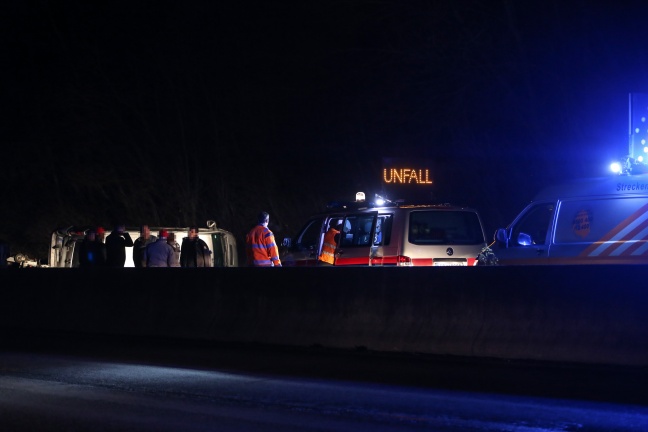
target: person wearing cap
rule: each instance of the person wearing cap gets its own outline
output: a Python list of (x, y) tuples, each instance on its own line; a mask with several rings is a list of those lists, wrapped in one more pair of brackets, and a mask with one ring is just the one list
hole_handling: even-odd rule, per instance
[(273, 232), (268, 229), (269, 215), (267, 212), (261, 212), (257, 218), (258, 224), (247, 233), (246, 240), (246, 252), (248, 265), (256, 267), (282, 267), (279, 255), (278, 249)]
[(105, 235), (105, 230), (102, 226), (98, 226), (96, 229), (96, 241), (99, 242), (104, 243)]
[(106, 263), (106, 246), (101, 242), (97, 241), (96, 234), (96, 229), (92, 228), (87, 231), (85, 239), (81, 243), (79, 247), (79, 267), (86, 268), (104, 267)]
[(126, 247), (133, 247), (133, 241), (129, 233), (125, 229), (125, 225), (121, 224), (116, 224), (110, 234), (106, 238), (105, 244), (107, 253), (107, 260), (106, 264), (108, 267), (123, 268), (126, 260)]
[(157, 240), (153, 243), (148, 244), (144, 252), (145, 266), (150, 268), (159, 267), (173, 267), (174, 260), (175, 256), (173, 248), (167, 243), (168, 234), (167, 230), (161, 229)]
[(136, 268), (146, 267), (146, 262), (144, 259), (144, 253), (146, 248), (149, 244), (153, 243), (158, 239), (153, 235), (151, 235), (150, 229), (148, 225), (142, 225), (140, 229), (140, 237), (135, 240), (133, 247), (133, 261)]
[(211, 267), (211, 252), (207, 244), (198, 236), (199, 230), (196, 226), (189, 227), (188, 237), (183, 238), (180, 255), (180, 263), (181, 267), (195, 268), (198, 267)]
[(325, 235), (320, 255), (318, 259), (318, 265), (331, 266), (335, 264), (335, 255), (339, 242), (342, 224), (340, 220), (332, 219), (329, 224), (329, 228)]

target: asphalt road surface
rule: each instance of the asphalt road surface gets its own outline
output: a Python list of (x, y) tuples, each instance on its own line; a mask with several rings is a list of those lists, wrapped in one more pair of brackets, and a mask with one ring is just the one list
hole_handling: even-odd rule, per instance
[(253, 345), (240, 346), (176, 341), (22, 335), (4, 335), (0, 358), (0, 430), (5, 431), (449, 431), (509, 431), (532, 432), (561, 431), (648, 431), (648, 371), (642, 368), (583, 367), (578, 365), (551, 365), (510, 362), (333, 350), (315, 347), (307, 349)]

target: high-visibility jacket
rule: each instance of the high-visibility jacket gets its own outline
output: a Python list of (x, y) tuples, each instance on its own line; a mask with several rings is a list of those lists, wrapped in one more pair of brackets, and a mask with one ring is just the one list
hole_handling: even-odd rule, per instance
[(260, 267), (281, 266), (281, 262), (279, 258), (279, 254), (273, 233), (266, 227), (260, 224), (252, 229), (246, 236), (246, 248), (248, 265)]
[(335, 261), (335, 253), (337, 245), (336, 238), (341, 232), (333, 228), (329, 228), (324, 237), (324, 241), (320, 255), (319, 260), (333, 265)]

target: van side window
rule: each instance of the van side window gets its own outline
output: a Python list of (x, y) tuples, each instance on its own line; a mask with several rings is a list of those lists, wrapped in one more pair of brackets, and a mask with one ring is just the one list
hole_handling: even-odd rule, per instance
[(358, 215), (351, 215), (346, 218), (343, 225), (343, 230), (340, 243), (342, 247), (366, 246), (370, 246), (372, 242), (371, 232), (374, 221), (374, 215), (369, 215), (362, 214)]
[(547, 234), (554, 216), (554, 203), (542, 203), (531, 207), (525, 213), (512, 229), (510, 245), (513, 247), (535, 245), (545, 245)]
[(388, 245), (390, 241), (392, 224), (392, 214), (388, 215), (379, 215), (377, 222), (376, 229), (374, 237), (373, 246)]
[(213, 255), (214, 267), (226, 267), (226, 258), (225, 254), (226, 246), (226, 240), (223, 234), (217, 233), (219, 234), (212, 234), (212, 251)]

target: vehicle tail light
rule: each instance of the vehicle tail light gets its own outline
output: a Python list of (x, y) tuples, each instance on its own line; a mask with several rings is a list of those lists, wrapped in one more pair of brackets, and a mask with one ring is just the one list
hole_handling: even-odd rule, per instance
[(412, 260), (410, 257), (406, 256), (399, 255), (397, 258), (397, 266), (412, 266)]

